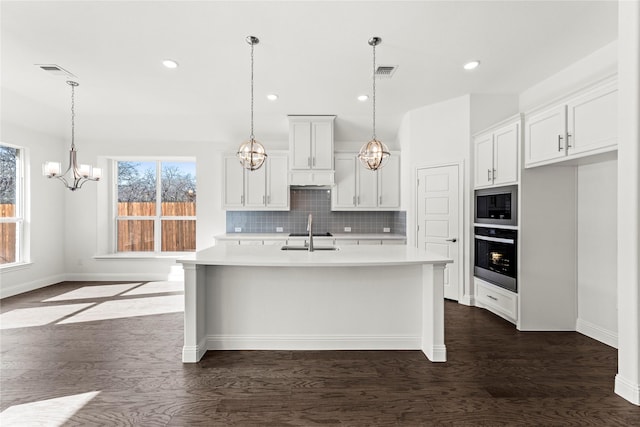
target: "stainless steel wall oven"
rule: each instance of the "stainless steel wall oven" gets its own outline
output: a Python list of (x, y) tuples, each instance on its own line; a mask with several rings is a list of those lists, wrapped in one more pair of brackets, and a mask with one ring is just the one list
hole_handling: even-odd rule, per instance
[(509, 290), (513, 292), (517, 292), (517, 230), (488, 227), (475, 227), (475, 256), (474, 275), (488, 282)]

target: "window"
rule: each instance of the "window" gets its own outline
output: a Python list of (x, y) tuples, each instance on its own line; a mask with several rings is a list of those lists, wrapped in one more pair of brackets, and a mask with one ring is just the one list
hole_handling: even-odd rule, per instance
[(22, 247), (24, 209), (23, 164), (24, 150), (19, 148), (0, 143), (0, 266), (6, 266), (23, 262), (24, 258)]
[(182, 252), (195, 251), (196, 243), (196, 220), (195, 216), (196, 196), (196, 185), (195, 162), (153, 161), (116, 161), (117, 181), (116, 252)]

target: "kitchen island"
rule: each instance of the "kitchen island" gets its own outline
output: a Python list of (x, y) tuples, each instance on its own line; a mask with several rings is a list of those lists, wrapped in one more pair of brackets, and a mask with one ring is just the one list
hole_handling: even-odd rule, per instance
[(246, 349), (281, 350), (421, 349), (430, 361), (446, 362), (446, 348), (444, 342), (444, 308), (443, 293), (444, 271), (449, 259), (408, 246), (343, 246), (338, 250), (286, 251), (277, 246), (231, 246), (221, 245), (206, 249), (177, 261), (183, 265), (185, 277), (184, 340), (182, 360), (186, 363), (199, 361), (207, 350), (237, 350)]

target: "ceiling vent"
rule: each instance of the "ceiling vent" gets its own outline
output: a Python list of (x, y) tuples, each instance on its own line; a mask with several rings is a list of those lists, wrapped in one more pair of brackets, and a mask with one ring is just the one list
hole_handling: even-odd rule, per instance
[(36, 66), (45, 71), (52, 76), (63, 76), (69, 78), (76, 78), (76, 76), (59, 66), (54, 64), (36, 64)]
[(375, 72), (375, 76), (379, 78), (391, 78), (395, 72), (397, 70), (398, 66), (392, 65), (381, 65), (377, 67)]

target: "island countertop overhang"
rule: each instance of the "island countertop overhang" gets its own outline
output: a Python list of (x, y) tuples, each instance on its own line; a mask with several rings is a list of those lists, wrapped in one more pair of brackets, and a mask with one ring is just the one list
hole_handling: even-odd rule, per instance
[(197, 252), (176, 261), (186, 266), (191, 265), (214, 265), (237, 266), (274, 267), (333, 267), (401, 265), (438, 264), (452, 263), (452, 259), (410, 246), (401, 245), (393, 246), (363, 246), (349, 245), (339, 246), (339, 250), (333, 251), (322, 250), (313, 252), (303, 251), (283, 251), (278, 245), (256, 246), (236, 246), (218, 245)]

